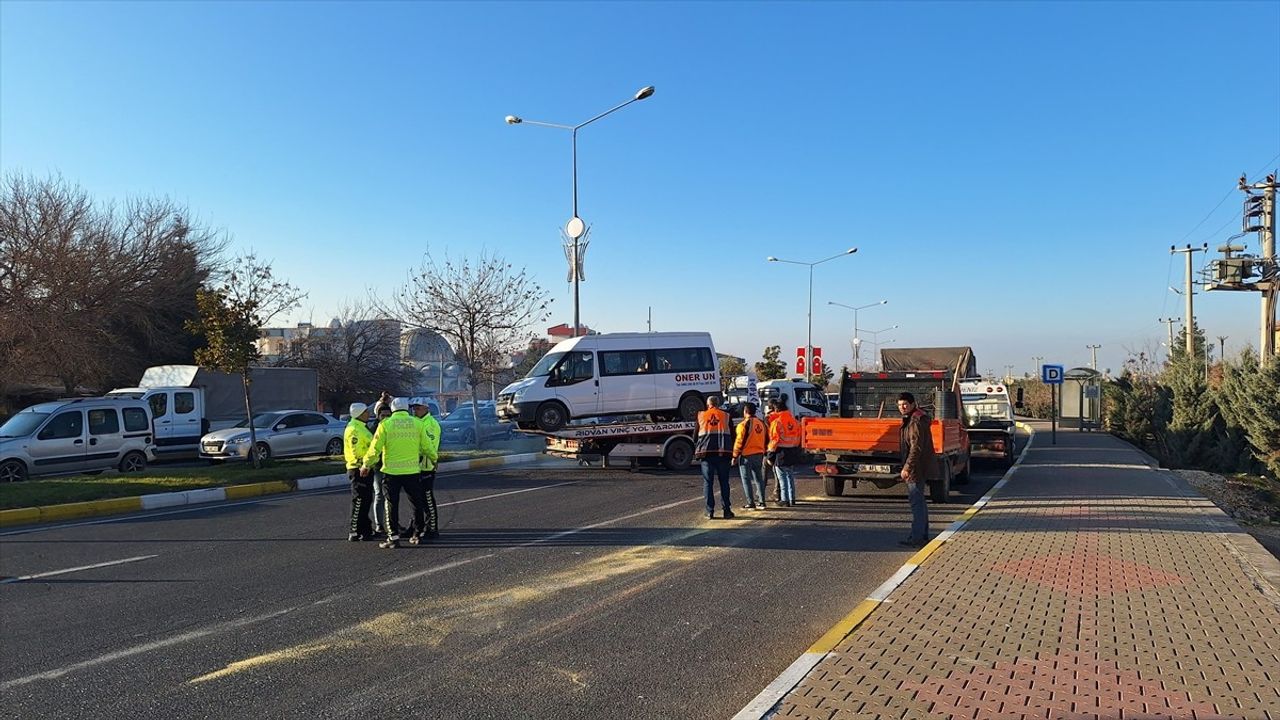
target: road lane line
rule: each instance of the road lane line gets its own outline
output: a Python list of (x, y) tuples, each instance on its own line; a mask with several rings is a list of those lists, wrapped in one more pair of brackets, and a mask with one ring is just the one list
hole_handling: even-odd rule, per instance
[(120, 565), (158, 557), (157, 553), (151, 555), (139, 556), (112, 561), (29, 575), (0, 580), (0, 584), (6, 584), (22, 582), (98, 568)]
[[(309, 497), (350, 491), (345, 486), (308, 491), (299, 491), (291, 493), (274, 495), (255, 499), (185, 507), (174, 510), (105, 518), (72, 523), (43, 526), (34, 526), (19, 530), (0, 532), (0, 537), (42, 532), (86, 526), (148, 519), (180, 514), (213, 511), (233, 507), (266, 503), (295, 498)], [(507, 495), (562, 486), (572, 484), (577, 481), (565, 482), (506, 492), (483, 497), (439, 504), (442, 507), (476, 501), (480, 499), (491, 499)], [(489, 472), (490, 471), (470, 471), (466, 474)]]
[(703, 501), (703, 497), (674, 502), (592, 524), (562, 531), (506, 548), (496, 552), (461, 560), (399, 576), (380, 582), (377, 586), (386, 586), (414, 579), (441, 571), (458, 567), (480, 560), (521, 549), (553, 541), (558, 539), (648, 514), (695, 502)]
[(495, 552), (487, 554), (448, 563), (423, 570), (418, 571), (377, 583), (378, 586), (383, 587), (414, 579), (446, 570), (458, 567), (480, 560), (494, 556)]
[(201, 638), (220, 632), (271, 619), (291, 612), (297, 608), (290, 608), (262, 615), (223, 623), (156, 641), (109, 653), (84, 661), (65, 666), (60, 668), (0, 682), (0, 692), (6, 690), (40, 680), (54, 679), (75, 671), (92, 667), (106, 663)]

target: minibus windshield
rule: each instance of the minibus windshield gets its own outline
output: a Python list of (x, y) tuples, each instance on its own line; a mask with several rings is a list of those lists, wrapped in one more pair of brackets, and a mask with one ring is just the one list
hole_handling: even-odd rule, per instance
[(547, 376), (555, 366), (566, 353), (562, 352), (553, 352), (546, 355), (529, 371), (525, 377), (529, 378)]

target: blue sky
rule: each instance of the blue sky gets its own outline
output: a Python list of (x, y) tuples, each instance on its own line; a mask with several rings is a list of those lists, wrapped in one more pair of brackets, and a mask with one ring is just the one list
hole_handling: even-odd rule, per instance
[[(711, 330), (720, 350), (756, 359), (765, 345), (804, 346), (808, 275), (803, 267), (766, 263), (767, 255), (811, 262), (856, 245), (858, 253), (815, 270), (813, 337), (830, 361), (849, 362), (852, 313), (825, 303), (890, 303), (859, 314), (859, 325), (900, 346), (971, 344), (983, 369), (1027, 371), (1034, 355), (1071, 365), (1088, 364), (1087, 344), (1100, 343), (1099, 366), (1118, 369), (1127, 351), (1154, 348), (1165, 336), (1157, 317), (1181, 316), (1182, 259), (1170, 262), (1169, 245), (1221, 241), (1239, 228), (1240, 194), (1234, 193), (1197, 227), (1241, 175), (1280, 165), (1280, 84), (1276, 80), (1280, 3), (392, 3), (36, 3), (0, 2), (0, 170), (63, 174), (101, 199), (166, 194), (275, 264), (278, 273), (311, 293), (296, 319), (327, 320), (344, 301), (394, 289), (428, 249), (457, 256), (488, 248), (529, 269), (555, 298), (553, 323), (571, 321), (572, 301), (557, 229), (571, 216), (569, 134), (502, 122), (507, 114), (560, 123), (577, 123), (654, 84), (656, 95), (583, 130), (579, 137), (580, 215), (594, 227), (582, 292), (583, 322), (606, 331), (643, 330), (651, 306), (654, 330)], [(1257, 343), (1258, 297), (1251, 293), (1210, 293), (1196, 297), (1199, 324), (1234, 348)]]

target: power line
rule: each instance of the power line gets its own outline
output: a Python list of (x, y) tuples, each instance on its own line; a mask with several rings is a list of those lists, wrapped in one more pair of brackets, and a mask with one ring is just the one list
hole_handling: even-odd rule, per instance
[[(1184, 241), (1207, 221), (1225, 202), (1233, 193), (1237, 191), (1237, 187), (1233, 186), (1213, 208), (1193, 227), (1181, 238), (1177, 241), (1180, 243)], [(1263, 164), (1263, 168), (1253, 174), (1258, 175), (1265, 171), (1275, 160), (1280, 159), (1280, 154), (1278, 154)]]

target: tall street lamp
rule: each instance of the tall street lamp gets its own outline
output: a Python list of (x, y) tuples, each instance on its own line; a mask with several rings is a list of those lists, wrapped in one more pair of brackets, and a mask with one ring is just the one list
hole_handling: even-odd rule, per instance
[[(873, 338), (872, 343), (875, 347), (877, 353), (882, 346), (893, 342), (893, 340), (887, 340), (882, 343), (878, 340), (878, 335), (885, 332), (899, 328), (898, 324), (875, 331), (863, 331), (867, 334), (872, 335)], [(876, 361), (877, 369), (879, 368), (879, 361), (877, 357)], [(872, 358), (876, 358), (875, 354)]]
[(809, 270), (808, 319), (805, 360), (805, 368), (807, 376), (812, 374), (813, 349), (812, 344), (812, 300), (813, 278), (813, 268), (818, 265), (844, 256), (853, 254), (857, 252), (857, 248), (853, 247), (839, 254), (820, 260), (812, 262), (806, 262), (782, 259), (772, 256), (767, 257), (767, 262), (777, 262), (807, 266)]
[(572, 216), (565, 226), (565, 232), (573, 242), (571, 270), (573, 282), (573, 327), (571, 337), (578, 337), (580, 325), (579, 285), (581, 270), (579, 241), (586, 232), (586, 226), (578, 213), (577, 163), (576, 138), (578, 130), (633, 103), (648, 98), (656, 92), (654, 86), (646, 86), (635, 93), (632, 98), (577, 125), (569, 125), (522, 119), (513, 115), (506, 116), (505, 120), (509, 125), (527, 124), (567, 130), (571, 131), (572, 153)]
[(858, 319), (858, 311), (887, 304), (888, 299), (856, 307), (832, 301), (828, 301), (828, 305), (843, 307), (854, 311), (854, 339), (855, 351), (854, 358), (855, 363), (854, 371), (860, 370), (859, 353), (856, 349), (860, 347)]

